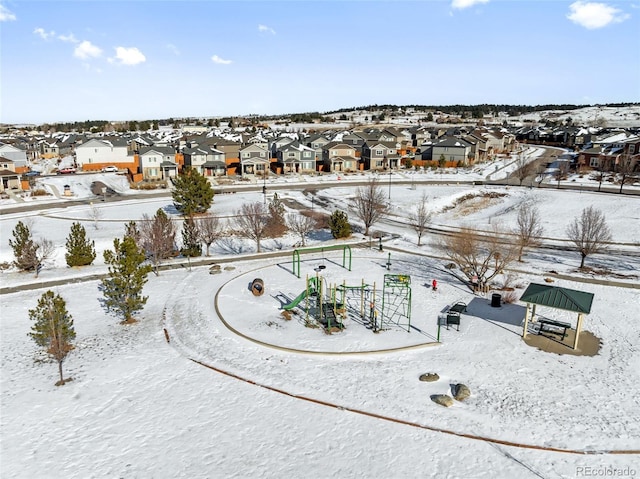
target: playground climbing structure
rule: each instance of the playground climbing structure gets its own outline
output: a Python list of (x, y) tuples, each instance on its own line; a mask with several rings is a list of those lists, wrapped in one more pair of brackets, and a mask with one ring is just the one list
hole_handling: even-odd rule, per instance
[(411, 324), (411, 279), (409, 275), (385, 274), (383, 288), (381, 312), (379, 316), (379, 323), (375, 326), (379, 330), (384, 329), (394, 324), (410, 332)]

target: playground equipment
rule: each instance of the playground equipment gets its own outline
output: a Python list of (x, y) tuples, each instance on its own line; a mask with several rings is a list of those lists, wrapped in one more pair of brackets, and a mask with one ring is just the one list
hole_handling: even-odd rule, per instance
[[(283, 310), (291, 310), (299, 305), (302, 301), (306, 299), (306, 313), (308, 322), (311, 314), (315, 320), (329, 330), (333, 327), (343, 328), (343, 321), (350, 313), (360, 318), (362, 322), (375, 332), (388, 328), (392, 323), (409, 331), (411, 327), (411, 283), (410, 276), (388, 274), (384, 275), (384, 284), (381, 301), (377, 299), (375, 282), (372, 286), (363, 281), (360, 285), (348, 285), (344, 282), (337, 285), (327, 285), (324, 279), (318, 274), (311, 277), (307, 276), (305, 290), (288, 304), (283, 306)], [(349, 307), (349, 296), (354, 293), (359, 296), (359, 305)]]
[(254, 296), (261, 296), (264, 292), (264, 283), (262, 279), (258, 278), (257, 278), (252, 281), (250, 288)]
[[(352, 257), (351, 249), (349, 245), (333, 245), (329, 246), (317, 247), (297, 249), (293, 250), (292, 269), (293, 274), (300, 278), (300, 253), (315, 252), (322, 252), (334, 250), (342, 250), (343, 252), (342, 267), (351, 271)], [(347, 260), (347, 252), (348, 254), (348, 267), (346, 266)]]
[(343, 329), (344, 326), (337, 316), (336, 311), (342, 306), (336, 303), (335, 291), (328, 287), (324, 279), (318, 274), (311, 277), (307, 276), (306, 283), (306, 289), (289, 303), (283, 306), (284, 311), (292, 310), (305, 300), (306, 321), (309, 322), (309, 315), (312, 314), (315, 320), (323, 326), (326, 330), (330, 331), (334, 328)]
[(380, 329), (391, 323), (404, 328), (409, 332), (411, 327), (411, 279), (409, 275), (384, 274), (384, 279), (382, 301), (382, 313), (380, 316)]

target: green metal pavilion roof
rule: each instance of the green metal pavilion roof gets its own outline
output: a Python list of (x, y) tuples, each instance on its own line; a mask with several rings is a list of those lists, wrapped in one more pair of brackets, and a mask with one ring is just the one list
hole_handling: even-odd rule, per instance
[(542, 284), (531, 283), (527, 288), (519, 300), (527, 303), (531, 303), (574, 312), (589, 314), (593, 300), (594, 294), (560, 287), (551, 286)]

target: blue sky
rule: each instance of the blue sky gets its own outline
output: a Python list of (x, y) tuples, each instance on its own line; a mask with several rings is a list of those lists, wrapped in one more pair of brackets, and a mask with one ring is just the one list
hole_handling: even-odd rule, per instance
[(0, 123), (37, 123), (63, 121), (148, 119), (324, 111), (370, 104), (464, 104), (495, 103), (518, 104), (639, 102), (640, 93), (640, 1), (495, 0), (385, 1), (152, 1), (58, 1), (0, 0)]

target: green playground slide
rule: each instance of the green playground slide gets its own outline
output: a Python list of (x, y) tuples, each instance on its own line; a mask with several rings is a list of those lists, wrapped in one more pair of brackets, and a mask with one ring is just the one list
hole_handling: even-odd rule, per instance
[(307, 295), (307, 291), (305, 290), (289, 304), (283, 306), (284, 311), (285, 310), (290, 310), (296, 307), (306, 296)]
[(311, 295), (315, 294), (317, 287), (317, 281), (315, 277), (311, 277), (308, 281), (307, 290), (304, 291), (299, 295), (289, 304), (283, 306), (283, 310), (290, 310), (296, 307), (302, 300), (306, 298), (307, 292)]

